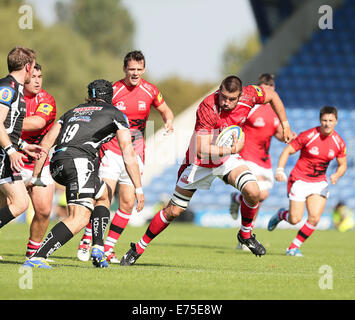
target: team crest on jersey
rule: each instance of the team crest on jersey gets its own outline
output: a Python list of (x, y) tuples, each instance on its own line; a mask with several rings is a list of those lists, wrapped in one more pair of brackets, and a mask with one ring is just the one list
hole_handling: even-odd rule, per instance
[(53, 110), (53, 106), (52, 106), (49, 104), (45, 103), (41, 103), (37, 109), (37, 112), (40, 112), (46, 114), (48, 116), (51, 112)]
[(330, 149), (328, 154), (328, 158), (334, 158), (335, 154), (334, 150)]
[(12, 88), (6, 87), (0, 87), (0, 102), (7, 105), (10, 105), (15, 92)]
[(146, 105), (145, 101), (138, 101), (138, 110), (143, 111), (147, 110), (146, 109)]
[(125, 107), (124, 101), (119, 101), (116, 105), (116, 107), (120, 110), (126, 110), (126, 105)]
[(313, 147), (309, 150), (309, 153), (315, 155), (319, 155), (319, 151), (318, 147), (315, 146)]
[(263, 127), (265, 126), (265, 122), (263, 118), (262, 117), (258, 117), (254, 122), (254, 124), (253, 122), (254, 127)]

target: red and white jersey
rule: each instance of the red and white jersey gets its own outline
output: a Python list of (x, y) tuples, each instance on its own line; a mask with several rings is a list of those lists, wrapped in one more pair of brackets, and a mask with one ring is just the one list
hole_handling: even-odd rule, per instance
[(219, 133), (226, 127), (233, 125), (237, 125), (242, 126), (246, 119), (249, 113), (255, 105), (264, 103), (265, 97), (265, 93), (262, 87), (251, 85), (243, 87), (243, 91), (238, 103), (235, 108), (228, 112), (221, 109), (218, 104), (218, 100), (219, 90), (206, 97), (200, 104), (196, 112), (196, 120), (195, 129), (190, 141), (190, 144), (185, 156), (184, 164), (191, 164), (193, 163), (199, 166), (208, 167), (217, 167), (224, 163), (228, 158), (229, 156), (223, 158), (213, 159), (198, 159), (196, 153), (196, 135), (213, 135), (213, 142), (215, 141)]
[(244, 159), (252, 162), (264, 168), (268, 169), (272, 168), (269, 152), (272, 136), (277, 132), (280, 122), (276, 114), (269, 103), (264, 105), (256, 105), (249, 114), (244, 124), (243, 129), (245, 136), (245, 144), (240, 154)]
[(301, 150), (299, 158), (295, 166), (290, 175), (293, 180), (300, 180), (308, 182), (313, 182), (326, 181), (326, 171), (331, 160), (335, 158), (341, 158), (346, 156), (346, 146), (343, 140), (335, 130), (329, 137), (324, 135), (320, 132), (320, 128), (319, 126), (303, 132), (298, 135), (296, 139), (291, 142), (290, 144), (296, 151)]
[[(26, 106), (26, 117), (34, 116), (38, 116), (42, 118), (46, 121), (45, 127), (39, 130), (29, 131), (22, 131), (21, 135), (21, 139), (25, 140), (28, 144), (39, 144), (42, 140), (44, 136), (50, 129), (53, 125), (56, 118), (56, 106), (55, 99), (48, 93), (42, 89), (39, 93), (35, 95), (29, 96), (24, 95)], [(27, 156), (27, 159), (24, 160), (25, 168), (33, 170), (34, 165), (34, 158)], [(45, 165), (49, 165), (49, 158), (47, 158)]]
[[(135, 150), (136, 154), (140, 156), (144, 163), (145, 145), (145, 141), (144, 136), (146, 124), (150, 112), (151, 106), (158, 107), (164, 103), (164, 99), (156, 86), (142, 79), (139, 85), (135, 86), (129, 86), (125, 84), (124, 79), (122, 79), (113, 84), (113, 98), (112, 103), (128, 117), (132, 139), (132, 143)], [(100, 157), (102, 157), (105, 150), (110, 150), (118, 155), (122, 155), (117, 139), (116, 137), (109, 142), (103, 145), (100, 150)]]

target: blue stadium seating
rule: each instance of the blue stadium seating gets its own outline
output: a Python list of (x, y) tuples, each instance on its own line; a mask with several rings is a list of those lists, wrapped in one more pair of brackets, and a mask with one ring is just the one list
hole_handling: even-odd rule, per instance
[[(314, 32), (308, 41), (290, 58), (289, 63), (279, 70), (276, 76), (277, 90), (287, 109), (287, 114), (293, 130), (298, 133), (319, 124), (319, 109), (325, 105), (336, 105), (339, 110), (339, 122), (336, 129), (345, 141), (347, 145), (348, 159), (348, 170), (335, 186), (330, 185), (330, 197), (327, 202), (326, 210), (330, 210), (339, 200), (344, 200), (351, 207), (355, 209), (355, 193), (354, 189), (355, 171), (355, 131), (354, 127), (355, 119), (355, 21), (355, 0), (346, 0), (343, 7), (335, 11), (334, 18), (334, 30), (321, 30)], [(210, 208), (228, 208), (230, 200), (229, 196), (233, 188), (216, 179), (212, 185), (211, 191), (197, 191), (190, 204), (193, 209)], [(144, 188), (147, 204), (156, 202), (159, 198), (159, 193), (173, 193), (179, 164), (167, 169)], [(288, 200), (286, 194), (286, 184), (276, 182), (267, 200), (263, 203), (262, 210), (275, 210), (282, 206), (288, 206)], [(271, 145), (270, 154), (274, 166), (285, 145), (274, 139)], [(289, 174), (298, 159), (298, 153), (290, 158), (284, 171)], [(328, 170), (328, 177), (336, 169), (336, 161), (333, 161)]]

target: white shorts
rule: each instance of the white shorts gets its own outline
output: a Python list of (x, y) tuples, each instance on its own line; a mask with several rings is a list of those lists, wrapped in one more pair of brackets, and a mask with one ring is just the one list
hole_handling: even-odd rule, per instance
[[(106, 150), (103, 157), (102, 156), (98, 174), (100, 178), (115, 180), (120, 184), (125, 184), (134, 186), (126, 170), (123, 159), (123, 156), (115, 153), (109, 150)], [(137, 154), (137, 159), (141, 176), (143, 175), (144, 164), (140, 157)]]
[(266, 180), (259, 181), (259, 179), (257, 182), (259, 186), (260, 191), (266, 190), (270, 190), (273, 186), (274, 182), (274, 176), (272, 168), (268, 169), (262, 167), (253, 162), (249, 161), (245, 161), (247, 166), (248, 166), (251, 171), (256, 177), (261, 176)]
[(184, 169), (185, 170), (181, 173), (177, 183), (177, 186), (183, 189), (191, 190), (196, 189), (209, 190), (214, 179), (217, 177), (221, 179), (227, 174), (234, 169), (242, 165), (246, 165), (245, 161), (238, 155), (233, 155), (235, 156), (230, 156), (228, 160), (223, 164), (218, 167), (213, 168), (209, 168), (198, 166), (194, 164), (190, 165)]
[(304, 202), (308, 196), (312, 195), (313, 194), (317, 194), (323, 196), (326, 198), (330, 197), (329, 196), (329, 191), (328, 184), (326, 181), (316, 182), (307, 182), (300, 180), (296, 180), (292, 185), (288, 196), (290, 200)]
[[(40, 179), (44, 184), (49, 185), (54, 184), (54, 181), (51, 175), (50, 170), (50, 166), (48, 165), (46, 166), (44, 166), (41, 173)], [(22, 178), (25, 185), (27, 185), (32, 177), (33, 171), (32, 169), (24, 168), (21, 171)]]

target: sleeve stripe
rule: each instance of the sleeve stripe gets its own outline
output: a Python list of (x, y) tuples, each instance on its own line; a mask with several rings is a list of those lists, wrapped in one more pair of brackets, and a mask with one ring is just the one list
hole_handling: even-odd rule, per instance
[(251, 108), (253, 107), (249, 105), (242, 102), (240, 102), (236, 103), (247, 107)]
[(318, 133), (304, 146), (306, 147), (319, 137), (320, 133)]
[(141, 85), (139, 87), (144, 91), (153, 99), (153, 97), (151, 93)]

